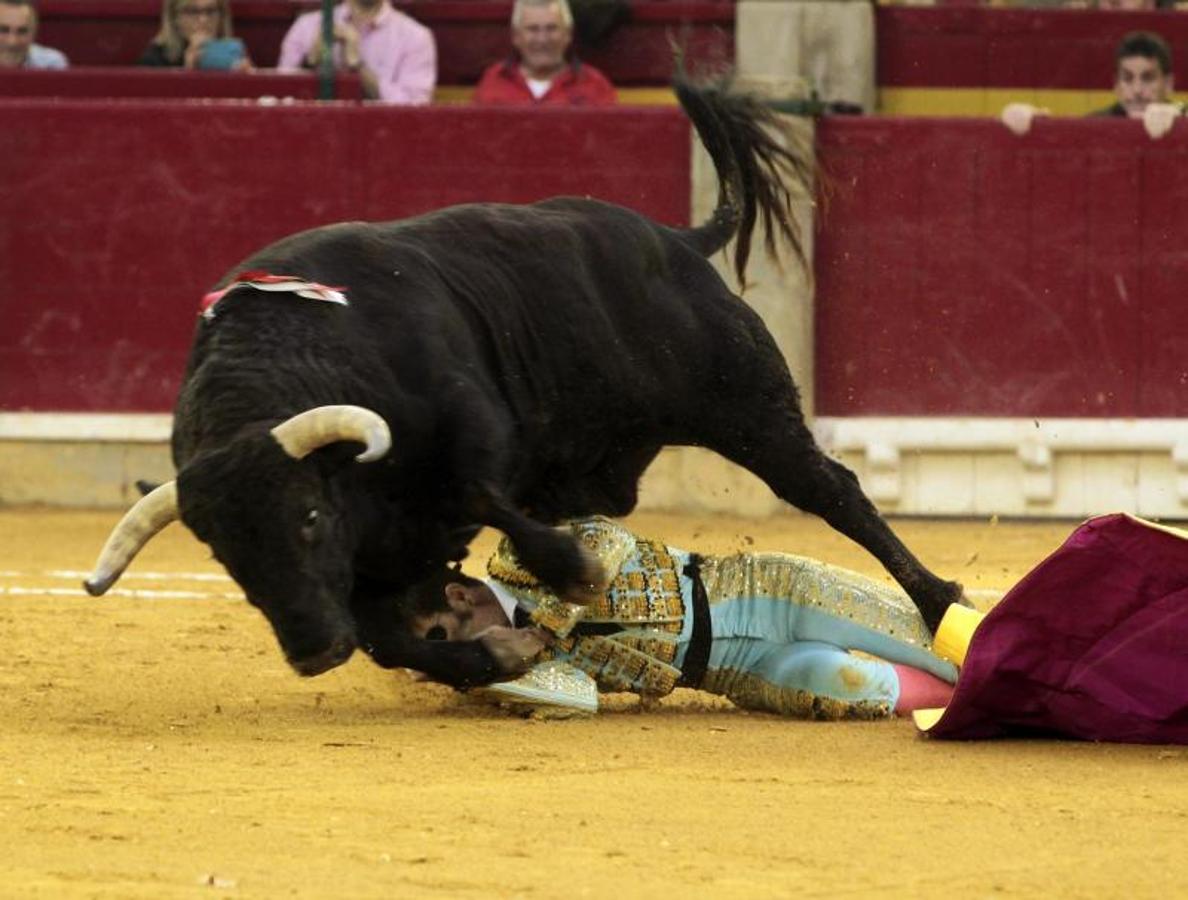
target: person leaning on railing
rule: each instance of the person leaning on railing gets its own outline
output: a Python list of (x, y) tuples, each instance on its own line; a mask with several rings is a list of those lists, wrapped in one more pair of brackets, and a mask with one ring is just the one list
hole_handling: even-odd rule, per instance
[(183, 67), (187, 69), (230, 69), (245, 70), (251, 68), (251, 62), (247, 55), (242, 41), (234, 37), (229, 0), (163, 0), (160, 29), (138, 60), (138, 65), (162, 67)]
[[(1184, 109), (1183, 105), (1173, 101), (1174, 76), (1171, 50), (1163, 38), (1151, 32), (1137, 31), (1124, 35), (1115, 52), (1116, 66), (1114, 88), (1117, 100), (1113, 105), (1089, 114), (1094, 117), (1125, 117), (1141, 119), (1151, 138), (1163, 137)], [(1024, 103), (1010, 103), (1005, 106), (1001, 114), (1002, 121), (1014, 134), (1021, 135), (1028, 133), (1034, 117), (1048, 115), (1048, 110)]]

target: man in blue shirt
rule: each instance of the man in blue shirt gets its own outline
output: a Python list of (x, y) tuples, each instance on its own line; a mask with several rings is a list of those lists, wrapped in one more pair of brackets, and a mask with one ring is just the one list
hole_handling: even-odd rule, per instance
[(38, 22), (36, 12), (30, 0), (0, 0), (0, 68), (67, 69), (68, 61), (62, 52), (34, 43)]

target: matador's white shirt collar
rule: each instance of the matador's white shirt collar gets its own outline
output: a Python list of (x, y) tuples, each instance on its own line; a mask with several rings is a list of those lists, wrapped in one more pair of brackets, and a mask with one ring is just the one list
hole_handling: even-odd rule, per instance
[(489, 587), (502, 608), (508, 620), (509, 626), (515, 627), (515, 611), (518, 605), (516, 599), (501, 585), (497, 581), (491, 580), (483, 582)]

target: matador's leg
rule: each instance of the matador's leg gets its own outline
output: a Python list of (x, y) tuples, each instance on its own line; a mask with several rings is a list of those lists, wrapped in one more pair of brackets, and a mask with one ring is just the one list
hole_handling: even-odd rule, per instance
[(773, 553), (707, 558), (702, 561), (701, 575), (709, 601), (714, 638), (752, 638), (787, 645), (807, 641), (867, 653), (892, 663), (899, 663), (921, 669), (951, 683), (956, 682), (956, 667), (932, 653), (932, 636), (913, 603), (902, 591), (862, 575), (807, 558)]
[(832, 644), (810, 641), (786, 644), (748, 638), (715, 639), (702, 689), (725, 696), (740, 707), (761, 710), (798, 718), (821, 719), (867, 719), (888, 717), (895, 711), (900, 695), (900, 684), (895, 665), (880, 660), (858, 657)]

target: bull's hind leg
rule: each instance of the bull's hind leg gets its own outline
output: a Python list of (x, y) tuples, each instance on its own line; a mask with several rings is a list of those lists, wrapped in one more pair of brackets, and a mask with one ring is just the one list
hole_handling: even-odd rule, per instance
[(914, 601), (927, 625), (934, 633), (947, 607), (961, 597), (961, 585), (941, 579), (928, 570), (903, 544), (862, 491), (854, 474), (840, 463), (824, 455), (798, 413), (785, 410), (770, 418), (744, 424), (734, 422), (727, 439), (716, 439), (709, 447), (759, 476), (782, 499), (805, 511), (819, 516), (838, 531), (855, 541), (878, 559)]

